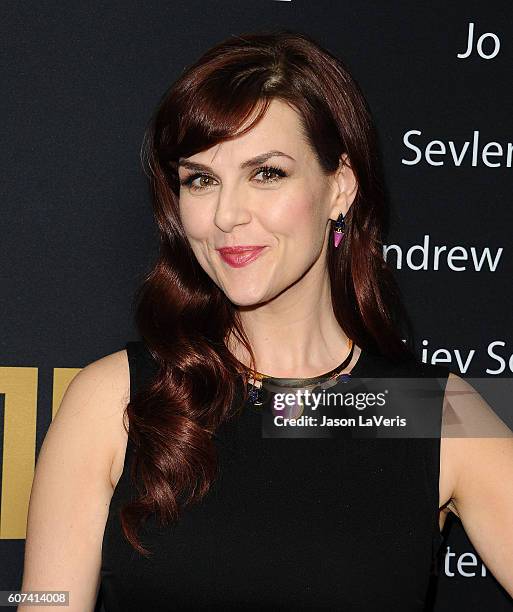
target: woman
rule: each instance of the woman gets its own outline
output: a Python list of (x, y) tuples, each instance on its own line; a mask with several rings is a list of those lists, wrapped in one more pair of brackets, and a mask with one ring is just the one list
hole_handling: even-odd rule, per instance
[[(161, 242), (160, 257), (138, 294), (137, 324), (143, 340), (88, 365), (75, 377), (48, 432), (39, 457), (30, 504), (23, 589), (69, 589), (71, 610), (92, 610), (101, 583), (104, 610), (265, 609), (421, 610), (427, 601), (444, 519), (449, 509), (458, 514), (485, 563), (509, 592), (513, 595), (513, 446), (510, 437), (491, 439), (440, 438), (440, 421), (450, 386), (467, 384), (443, 367), (421, 364), (401, 338), (407, 323), (391, 273), (383, 262), (381, 237), (386, 218), (373, 125), (362, 94), (342, 62), (305, 35), (284, 31), (232, 37), (212, 48), (183, 73), (164, 96), (148, 128), (143, 150)], [(434, 394), (429, 407), (438, 425), (438, 437), (390, 439), (316, 439), (294, 435), (294, 441), (262, 436), (265, 386), (327, 389), (336, 382), (379, 376), (441, 379), (446, 393)], [(462, 413), (459, 395), (450, 403)]]

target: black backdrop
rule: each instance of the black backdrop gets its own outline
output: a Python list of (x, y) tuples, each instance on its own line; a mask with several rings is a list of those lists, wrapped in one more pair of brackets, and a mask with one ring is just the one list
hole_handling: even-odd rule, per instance
[[(333, 0), (199, 0), (56, 3), (3, 2), (1, 7), (2, 73), (2, 199), (0, 403), (2, 410), (2, 517), (0, 523), (0, 589), (20, 589), (27, 498), (34, 461), (63, 389), (77, 369), (136, 338), (132, 317), (132, 293), (157, 252), (146, 183), (137, 158), (146, 121), (164, 90), (207, 47), (231, 34), (283, 26), (304, 31), (344, 59), (364, 90), (379, 129), (392, 217), (386, 255), (396, 273), (416, 329), (418, 354), (426, 361), (447, 363), (454, 372), (477, 377), (511, 377), (513, 368), (511, 288), (513, 210), (510, 191), (512, 169), (511, 84), (513, 5), (509, 0), (436, 2)], [(456, 519), (449, 524), (435, 610), (513, 610), (512, 602), (486, 569)]]

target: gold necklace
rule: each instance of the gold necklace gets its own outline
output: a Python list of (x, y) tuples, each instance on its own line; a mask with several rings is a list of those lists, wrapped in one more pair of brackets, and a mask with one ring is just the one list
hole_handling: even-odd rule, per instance
[[(261, 393), (263, 386), (265, 380), (275, 386), (285, 388), (296, 387), (294, 388), (302, 387), (315, 386), (321, 382), (325, 382), (337, 378), (341, 375), (341, 371), (349, 364), (353, 355), (354, 347), (353, 339), (349, 339), (349, 345), (350, 349), (348, 354), (342, 363), (332, 370), (320, 376), (300, 379), (288, 378), (278, 378), (249, 369), (249, 373), (248, 382), (251, 387), (248, 399), (255, 406), (259, 406), (263, 403)], [(350, 373), (343, 375), (349, 378)], [(258, 387), (255, 383), (260, 383)]]

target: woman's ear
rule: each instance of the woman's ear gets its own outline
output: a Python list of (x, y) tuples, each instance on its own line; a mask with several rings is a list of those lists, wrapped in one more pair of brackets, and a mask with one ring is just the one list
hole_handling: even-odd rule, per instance
[(352, 169), (348, 156), (345, 152), (340, 158), (339, 166), (333, 176), (334, 193), (331, 206), (330, 219), (336, 220), (341, 211), (345, 216), (356, 196), (358, 186), (355, 174)]

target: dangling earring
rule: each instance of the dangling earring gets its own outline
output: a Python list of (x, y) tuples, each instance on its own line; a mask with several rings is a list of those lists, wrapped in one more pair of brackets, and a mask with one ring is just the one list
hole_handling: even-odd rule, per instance
[(344, 235), (345, 226), (343, 213), (340, 213), (337, 219), (333, 233), (334, 245), (336, 249), (338, 247)]

